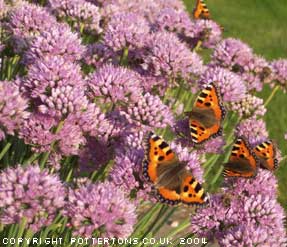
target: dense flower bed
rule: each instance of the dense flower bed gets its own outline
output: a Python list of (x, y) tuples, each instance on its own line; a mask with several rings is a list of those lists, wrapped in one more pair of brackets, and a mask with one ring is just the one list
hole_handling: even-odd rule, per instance
[[(284, 224), (285, 212), (276, 200), (277, 180), (272, 172), (261, 169), (255, 179), (227, 178), (218, 186), (222, 170), (219, 157), (229, 156), (228, 150), (235, 135), (245, 136), (253, 147), (268, 139), (268, 131), (263, 119), (269, 99), (265, 102), (255, 95), (268, 83), (275, 90), (287, 90), (287, 59), (281, 59), (270, 62), (255, 54), (250, 46), (235, 38), (222, 38), (222, 28), (214, 20), (192, 20), (182, 1), (148, 0), (137, 1), (117, 0), (86, 0), (8, 1), (0, 0), (1, 35), (0, 128), (1, 151), (0, 198), (0, 223), (10, 230), (14, 223), (20, 226), (25, 221), (24, 228), (35, 234), (43, 232), (52, 236), (59, 234), (87, 237), (111, 237), (119, 238), (133, 236), (143, 237), (146, 229), (142, 215), (156, 216), (155, 205), (167, 210), (165, 206), (156, 203), (151, 184), (144, 180), (141, 167), (144, 156), (143, 138), (148, 131), (155, 131), (173, 140), (171, 146), (197, 180), (216, 193), (211, 195), (209, 204), (193, 213), (186, 228), (190, 232), (217, 242), (222, 246), (286, 246), (287, 239)], [(188, 123), (184, 112), (190, 110), (193, 97), (203, 86), (212, 82), (218, 87), (228, 113), (223, 135), (208, 141), (199, 147), (191, 145)], [(212, 55), (204, 61), (201, 54), (204, 49), (209, 49)], [(279, 162), (283, 159), (278, 149), (277, 156)]]

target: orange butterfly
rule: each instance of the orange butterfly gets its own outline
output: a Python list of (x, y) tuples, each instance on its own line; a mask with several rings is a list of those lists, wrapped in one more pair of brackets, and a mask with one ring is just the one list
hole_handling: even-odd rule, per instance
[(196, 6), (193, 11), (193, 15), (194, 19), (210, 19), (210, 14), (208, 9), (206, 5), (203, 0), (197, 0), (196, 5)]
[(250, 147), (248, 141), (243, 137), (239, 137), (234, 144), (231, 153), (228, 163), (224, 164), (224, 170), (223, 172), (224, 176), (233, 177), (247, 177), (245, 178), (255, 177), (257, 173), (258, 167), (258, 160), (256, 155)]
[(192, 110), (189, 114), (189, 125), (191, 133), (191, 139), (195, 144), (199, 144), (204, 142), (212, 137), (218, 136), (222, 134), (222, 121), (225, 116), (225, 109), (223, 106), (219, 92), (216, 86), (212, 83), (210, 83), (202, 90), (196, 99)]
[(204, 192), (204, 190), (200, 184), (186, 168), (184, 163), (180, 162), (176, 154), (171, 149), (168, 143), (164, 141), (161, 137), (151, 132), (144, 139), (145, 158), (143, 162), (143, 174), (145, 178), (153, 184), (157, 191), (157, 196), (161, 202), (168, 203), (168, 204), (175, 205), (181, 202), (187, 204), (203, 204), (207, 202), (208, 198)]
[(257, 157), (258, 157), (259, 161), (261, 167), (267, 169), (271, 171), (274, 171), (278, 166), (278, 160), (276, 159), (276, 155), (277, 149), (274, 143), (270, 140), (268, 140), (256, 146), (253, 150)]

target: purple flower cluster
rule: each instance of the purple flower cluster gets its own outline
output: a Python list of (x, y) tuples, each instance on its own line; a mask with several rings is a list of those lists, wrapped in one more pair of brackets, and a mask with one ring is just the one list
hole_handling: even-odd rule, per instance
[(230, 103), (230, 107), (232, 111), (237, 112), (240, 117), (262, 116), (264, 116), (267, 110), (266, 109), (264, 105), (263, 99), (257, 97), (250, 94), (246, 94), (244, 98), (241, 100), (237, 102), (232, 102)]
[(107, 64), (100, 68), (94, 73), (90, 76), (87, 82), (89, 90), (91, 99), (98, 98), (104, 103), (111, 102), (109, 103), (118, 104), (123, 103), (127, 104), (132, 102), (136, 102), (141, 95), (143, 91), (141, 84), (141, 78), (139, 74), (126, 68), (110, 65), (112, 64)]
[(83, 0), (70, 0), (66, 1), (60, 0), (49, 0), (48, 3), (49, 8), (62, 20), (62, 19), (66, 21), (74, 28), (80, 31), (84, 30), (93, 34), (97, 34), (102, 32), (102, 28), (100, 26), (101, 15), (98, 7), (93, 4)]
[(15, 43), (15, 47), (16, 51), (20, 51), (29, 47), (31, 41), (38, 36), (42, 32), (48, 29), (57, 23), (56, 18), (48, 13), (45, 9), (39, 6), (25, 2), (23, 2), (13, 11), (9, 17), (9, 31), (11, 32), (13, 40)]
[(0, 140), (5, 139), (5, 133), (11, 135), (15, 134), (15, 130), (17, 132), (25, 120), (29, 117), (29, 112), (27, 111), (28, 105), (28, 101), (21, 94), (18, 87), (16, 82), (12, 81), (0, 81)]
[[(184, 112), (192, 103), (192, 93), (210, 82), (216, 85), (226, 109), (241, 117), (234, 134), (245, 136), (253, 147), (269, 138), (263, 117), (266, 111), (263, 100), (253, 94), (261, 90), (265, 82), (286, 89), (287, 73), (287, 62), (283, 58), (270, 63), (255, 54), (249, 46), (233, 38), (222, 39), (222, 28), (213, 20), (191, 20), (182, 0), (99, 0), (43, 1), (38, 5), (24, 1), (0, 1), (0, 19), (5, 16), (4, 34), (9, 34), (1, 46), (5, 62), (20, 58), (15, 67), (7, 77), (12, 79), (0, 81), (0, 141), (12, 134), (22, 139), (32, 152), (40, 157), (35, 163), (39, 162), (51, 170), (42, 170), (37, 166), (9, 168), (0, 173), (0, 220), (2, 224), (20, 223), (23, 217), (27, 218), (27, 224), (34, 232), (51, 223), (59, 211), (68, 219), (67, 230), (74, 235), (85, 237), (93, 236), (122, 238), (130, 236), (137, 219), (137, 208), (143, 200), (154, 202), (152, 185), (144, 180), (142, 174), (142, 161), (144, 157), (143, 138), (147, 131), (159, 132), (163, 129), (174, 138), (171, 148), (199, 182), (204, 183), (204, 172), (201, 164), (212, 154), (221, 154), (225, 145), (225, 135), (209, 140), (200, 146), (191, 145), (188, 119), (184, 119)], [(215, 238), (221, 246), (260, 245), (264, 243), (282, 245), (286, 240), (283, 224), (283, 210), (276, 201), (275, 190), (277, 185), (275, 177), (267, 171), (260, 171), (255, 180), (231, 179), (225, 181), (224, 194), (216, 194), (212, 197), (211, 206), (200, 210), (192, 219), (192, 229), (196, 234)], [(66, 173), (76, 175), (77, 187), (67, 183), (65, 188), (55, 172), (63, 177)], [(201, 49), (211, 49), (211, 60), (206, 64), (197, 51)], [(8, 48), (12, 46), (14, 53), (7, 54), (6, 43)]]
[(198, 210), (196, 215), (192, 217), (191, 230), (200, 236), (207, 237), (211, 240), (216, 240), (222, 246), (275, 246), (282, 247), (286, 245), (287, 238), (284, 226), (285, 215), (283, 209), (276, 200), (276, 195), (277, 181), (273, 174), (265, 170), (261, 170), (255, 179), (248, 179), (243, 178), (226, 180), (226, 187), (222, 194), (216, 194), (212, 196), (209, 207)]
[(236, 129), (236, 135), (239, 136), (245, 136), (251, 145), (255, 145), (259, 144), (268, 139), (268, 134), (265, 122), (261, 119), (256, 119), (255, 117), (251, 117), (240, 122)]
[(246, 92), (247, 90), (242, 78), (234, 73), (228, 70), (221, 67), (209, 67), (202, 75), (200, 79), (200, 84), (204, 85), (210, 83), (214, 83), (219, 86), (223, 101), (228, 103), (229, 102), (237, 102), (245, 98)]
[(189, 78), (193, 74), (198, 75), (203, 69), (203, 65), (198, 56), (191, 52), (185, 44), (181, 42), (175, 34), (164, 31), (151, 34), (146, 43), (143, 58), (144, 63), (142, 64), (142, 68), (150, 73), (154, 76), (162, 76), (168, 78), (171, 82), (175, 82), (175, 79), (180, 78)]
[(211, 20), (196, 20), (192, 25), (190, 29), (185, 32), (186, 40), (190, 45), (194, 47), (199, 43), (197, 42), (202, 42), (202, 46), (206, 48), (214, 48), (215, 45), (222, 39), (221, 34), (222, 36), (222, 31), (220, 26), (215, 22)]
[(78, 235), (84, 237), (91, 237), (95, 234), (101, 237), (127, 237), (132, 233), (136, 218), (135, 208), (134, 204), (127, 200), (124, 193), (116, 186), (108, 182), (98, 184), (89, 184), (81, 186), (77, 189), (69, 189), (68, 194), (68, 200), (64, 209), (64, 213), (69, 219), (68, 227), (72, 227), (74, 235)]
[(150, 28), (146, 19), (140, 16), (133, 13), (120, 13), (113, 16), (106, 27), (105, 32), (103, 39), (105, 45), (115, 52), (123, 50), (125, 48), (131, 48), (129, 49), (139, 48), (143, 46), (145, 42), (146, 36), (149, 34)]
[(49, 28), (42, 31), (40, 36), (36, 37), (31, 43), (29, 49), (25, 55), (26, 62), (31, 63), (35, 63), (38, 59), (42, 59), (46, 57), (60, 56), (64, 58), (66, 62), (70, 61), (73, 62), (78, 60), (82, 58), (84, 53), (85, 49), (80, 40), (77, 34), (72, 32), (68, 25), (64, 24), (57, 23), (56, 25), (53, 25)]
[(286, 60), (282, 59), (276, 60), (270, 63), (263, 58), (253, 53), (252, 49), (248, 45), (237, 39), (231, 38), (227, 38), (218, 43), (213, 51), (212, 58), (211, 62), (212, 66), (220, 66), (225, 68), (241, 76), (242, 79), (245, 83), (248, 92), (261, 91), (265, 82), (272, 85), (276, 84), (280, 85), (284, 90), (286, 82), (286, 70), (287, 72)]
[(281, 59), (274, 61), (271, 63), (272, 71), (272, 78), (274, 82), (275, 83), (281, 86), (284, 91), (286, 92), (287, 82), (287, 59)]
[(20, 223), (25, 219), (28, 228), (35, 232), (41, 229), (42, 227), (50, 225), (59, 211), (62, 210), (65, 204), (65, 200), (66, 190), (57, 175), (52, 175), (46, 170), (41, 171), (39, 167), (30, 165), (25, 168), (18, 166), (15, 168), (8, 168), (0, 173), (0, 209), (1, 207), (0, 219), (2, 224), (7, 224)]

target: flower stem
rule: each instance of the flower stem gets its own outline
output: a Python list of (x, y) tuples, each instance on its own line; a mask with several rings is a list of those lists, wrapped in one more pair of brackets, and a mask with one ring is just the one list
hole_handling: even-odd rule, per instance
[(125, 47), (123, 51), (122, 55), (120, 59), (120, 65), (125, 66), (127, 66), (128, 62), (128, 58), (129, 48), (127, 47)]
[(267, 100), (265, 101), (264, 106), (266, 107), (270, 102), (280, 87), (279, 85), (276, 85), (273, 89)]
[(40, 153), (33, 153), (30, 157), (23, 162), (24, 167), (25, 166), (31, 163), (35, 160), (40, 156)]
[(2, 150), (0, 154), (0, 161), (6, 153), (7, 153), (10, 148), (12, 144), (11, 142), (7, 142), (3, 149)]
[[(49, 152), (44, 153), (41, 159), (40, 164), (40, 168), (43, 169), (45, 164), (46, 164), (47, 161), (51, 152), (52, 151), (47, 151)], [(64, 124), (64, 120), (60, 121), (55, 131), (55, 134), (57, 134), (62, 128)], [(51, 150), (52, 150), (56, 142), (57, 141), (53, 141), (51, 144)]]

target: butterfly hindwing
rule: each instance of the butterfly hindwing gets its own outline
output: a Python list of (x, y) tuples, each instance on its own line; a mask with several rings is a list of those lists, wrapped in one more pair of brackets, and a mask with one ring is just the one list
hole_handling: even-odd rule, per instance
[(263, 168), (273, 171), (278, 167), (278, 161), (276, 158), (276, 147), (274, 143), (270, 140), (268, 140), (256, 146), (253, 150), (257, 157), (258, 157), (260, 165)]
[(218, 90), (214, 84), (211, 83), (207, 85), (204, 88), (197, 97), (192, 110), (190, 113), (189, 121), (189, 125), (191, 133), (191, 139), (195, 144), (199, 144), (213, 137), (220, 136), (222, 133), (221, 123), (225, 116), (225, 110), (221, 101), (221, 98)]
[(184, 177), (183, 178), (181, 186), (180, 195), (181, 201), (187, 204), (203, 204), (207, 199), (206, 195), (204, 192), (204, 190), (198, 181), (194, 179), (194, 178), (190, 173), (186, 173)]
[(190, 172), (186, 170), (184, 163), (180, 163), (176, 155), (165, 140), (151, 132), (146, 137), (144, 142), (145, 154), (145, 158), (143, 162), (143, 173), (145, 178), (152, 183), (156, 190), (157, 196), (161, 202), (164, 202), (173, 205), (180, 203), (180, 202), (188, 204), (202, 204), (206, 202), (207, 198), (201, 185), (193, 177)]
[(194, 19), (210, 19), (210, 14), (208, 9), (205, 3), (204, 4), (204, 0), (197, 0), (196, 2), (196, 6), (193, 11), (193, 15)]
[(234, 144), (231, 153), (228, 163), (224, 164), (224, 169), (223, 173), (225, 176), (232, 177), (245, 177), (247, 178), (256, 176), (258, 165), (258, 161), (256, 156), (252, 149), (250, 147), (248, 142), (245, 138), (241, 137), (239, 137)]

